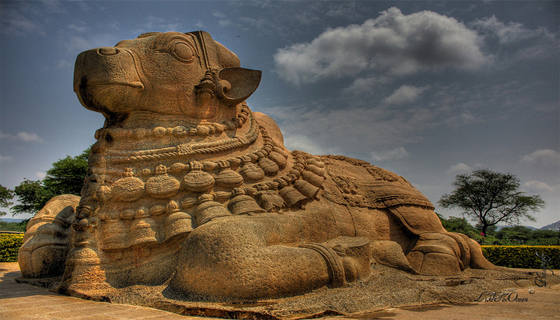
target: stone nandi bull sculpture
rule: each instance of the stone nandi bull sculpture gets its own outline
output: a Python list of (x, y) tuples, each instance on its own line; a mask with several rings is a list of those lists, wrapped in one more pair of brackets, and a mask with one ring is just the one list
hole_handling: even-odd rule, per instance
[(93, 145), (81, 198), (73, 196), (61, 196), (53, 199), (31, 220), (19, 258), (23, 276), (29, 278), (51, 277), (63, 274), (60, 290), (72, 293), (123, 287), (138, 284), (159, 285), (167, 282), (177, 292), (207, 296), (250, 299), (298, 294), (330, 284), (335, 287), (369, 276), (372, 261), (413, 273), (440, 275), (458, 274), (466, 268), (495, 268), (483, 256), (477, 243), (464, 235), (446, 232), (433, 210), (432, 204), (404, 178), (363, 161), (340, 156), (317, 156), (284, 148), (281, 131), (270, 117), (250, 110), (244, 101), (255, 91), (260, 81), (261, 71), (242, 69), (236, 55), (214, 40), (205, 31), (187, 33), (170, 32), (141, 34), (137, 39), (120, 41), (116, 46), (85, 51), (78, 56), (75, 67), (74, 88), (83, 107), (102, 113), (106, 119), (104, 126), (95, 133), (97, 143)]

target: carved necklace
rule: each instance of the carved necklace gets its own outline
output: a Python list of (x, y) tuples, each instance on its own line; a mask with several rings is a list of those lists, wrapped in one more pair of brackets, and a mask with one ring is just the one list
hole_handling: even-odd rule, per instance
[[(98, 219), (101, 233), (114, 236), (103, 237), (102, 246), (103, 250), (124, 249), (132, 245), (166, 241), (176, 236), (187, 233), (199, 226), (219, 217), (256, 214), (300, 208), (317, 197), (324, 181), (324, 164), (318, 157), (298, 151), (290, 152), (274, 142), (264, 127), (260, 127), (248, 109), (246, 120), (250, 122), (250, 128), (243, 136), (230, 138), (233, 142), (223, 140), (215, 143), (201, 143), (189, 146), (191, 151), (182, 153), (181, 145), (176, 147), (121, 154), (118, 163), (108, 165), (111, 159), (101, 155), (92, 167), (92, 174), (100, 175), (99, 183), (93, 183), (84, 197), (93, 199), (91, 210), (82, 210), (81, 216), (89, 212), (87, 220)], [(229, 150), (231, 145), (240, 148), (254, 143), (260, 134), (264, 145), (257, 151), (216, 161), (193, 161), (186, 163), (179, 161), (184, 154), (211, 154)], [(178, 160), (169, 166), (159, 163), (153, 169), (145, 168), (135, 173), (131, 167), (122, 167), (145, 159), (148, 165), (158, 160)], [(106, 167), (118, 167), (113, 170)]]

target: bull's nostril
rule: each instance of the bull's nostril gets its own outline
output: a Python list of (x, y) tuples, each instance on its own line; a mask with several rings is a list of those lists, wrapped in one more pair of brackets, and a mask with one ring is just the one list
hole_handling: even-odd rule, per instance
[(114, 55), (119, 53), (119, 51), (117, 48), (111, 47), (103, 47), (105, 48), (100, 48), (97, 50), (100, 55), (106, 55), (104, 56)]

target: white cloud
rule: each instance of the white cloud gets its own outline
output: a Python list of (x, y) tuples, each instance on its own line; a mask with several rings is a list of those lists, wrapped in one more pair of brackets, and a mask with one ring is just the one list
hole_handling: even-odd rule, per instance
[(281, 106), (261, 110), (277, 121), (286, 136), (299, 134), (309, 138), (313, 143), (308, 145), (312, 147), (320, 146), (322, 150), (331, 153), (354, 154), (366, 152), (363, 157), (370, 156), (371, 150), (391, 150), (397, 146), (405, 146), (411, 143), (417, 143), (422, 139), (421, 134), (426, 128), (430, 127), (434, 116), (429, 110), (418, 108), (412, 108), (405, 110), (396, 110), (396, 108), (374, 107), (351, 107), (331, 108), (325, 105), (331, 101), (303, 105)]
[(36, 172), (35, 175), (37, 178), (42, 180), (43, 179), (46, 177), (46, 172)]
[(418, 99), (422, 92), (429, 88), (428, 86), (422, 87), (416, 87), (407, 85), (403, 85), (395, 90), (389, 97), (385, 98), (382, 102), (386, 105), (401, 105), (415, 102)]
[(0, 132), (0, 139), (21, 140), (19, 141), (28, 142), (43, 142), (43, 139), (39, 137), (36, 133), (20, 132), (16, 135), (9, 134)]
[(409, 157), (410, 154), (406, 151), (404, 147), (398, 147), (394, 149), (384, 152), (371, 152), (371, 158), (375, 161), (379, 161), (396, 160), (403, 159)]
[(0, 155), (0, 163), (11, 162), (13, 162), (13, 158), (10, 156), (4, 156)]
[(355, 79), (351, 85), (344, 89), (345, 93), (354, 95), (359, 94), (367, 93), (374, 94), (376, 93), (376, 87), (381, 84), (385, 84), (391, 80), (385, 76), (370, 76), (368, 77), (360, 77)]
[(60, 59), (56, 61), (56, 68), (72, 70), (74, 67), (74, 63), (67, 60), (61, 59)]
[(535, 164), (559, 165), (560, 165), (560, 152), (550, 149), (540, 149), (530, 154), (521, 157), (521, 161), (526, 163)]
[(543, 182), (534, 180), (533, 181), (529, 181), (525, 183), (524, 184), (525, 187), (531, 189), (535, 190), (539, 192), (555, 193), (559, 191), (560, 189), (560, 185), (551, 186)]
[(494, 14), (492, 17), (486, 18), (478, 19), (469, 24), (470, 27), (490, 32), (498, 37), (500, 43), (505, 44), (509, 44), (532, 38), (540, 37), (544, 36), (548, 38), (553, 36), (545, 29), (541, 28), (533, 30), (524, 27), (523, 24), (515, 22), (510, 22), (506, 24), (498, 20)]
[(221, 27), (225, 27), (231, 25), (231, 21), (227, 20), (219, 20), (218, 23)]
[(182, 30), (182, 24), (176, 19), (173, 21), (167, 19), (149, 15), (146, 19), (143, 32), (162, 31), (160, 32), (174, 31), (178, 31)]
[(218, 24), (222, 27), (228, 26), (231, 25), (231, 21), (227, 19), (226, 15), (220, 12), (215, 12), (214, 11), (213, 16), (219, 19), (218, 22)]
[[(515, 22), (501, 23), (494, 15), (488, 18), (478, 19), (468, 25), (484, 34), (485, 39), (497, 38), (499, 44), (508, 46), (508, 50), (503, 50), (499, 61), (502, 63), (514, 63), (518, 60), (541, 60), (558, 53), (558, 39), (556, 35), (548, 31), (546, 28), (540, 27), (536, 29), (530, 29), (519, 23)], [(515, 47), (512, 45), (518, 45), (522, 43), (522, 47), (519, 46)]]
[[(67, 50), (73, 54), (79, 53), (83, 51), (99, 47), (103, 47), (112, 46), (121, 40), (117, 34), (108, 34), (100, 33), (98, 34), (93, 34), (86, 36), (71, 35), (67, 37), (68, 39), (64, 44)], [(143, 29), (141, 30), (137, 30), (139, 34), (145, 32), (148, 30), (152, 31), (157, 29)]]
[(354, 2), (332, 2), (330, 8), (325, 14), (326, 16), (335, 18), (340, 19), (344, 18), (345, 19), (358, 19), (360, 16), (360, 10), (361, 9), (357, 8), (358, 4)]
[(25, 142), (43, 142), (43, 140), (36, 134), (35, 133), (19, 132), (16, 136), (16, 138), (21, 140)]
[(32, 9), (30, 8), (25, 9), (26, 5), (25, 3), (22, 7), (17, 9), (3, 7), (1, 15), (2, 15), (2, 33), (16, 35), (18, 36), (32, 34), (38, 34), (45, 35), (44, 29), (41, 23), (37, 20), (29, 18), (25, 16), (23, 11), (32, 11)]
[(479, 48), (480, 39), (476, 32), (469, 29), (462, 23), (452, 18), (429, 11), (424, 11), (405, 15), (397, 8), (393, 7), (381, 13), (378, 18), (365, 21), (362, 25), (353, 25), (327, 30), (309, 43), (300, 43), (278, 50), (274, 57), (278, 74), (285, 80), (294, 84), (315, 82), (321, 79), (355, 76), (362, 71), (375, 69), (385, 71), (393, 75), (409, 74), (424, 70), (438, 69), (448, 67), (475, 69), (483, 65), (488, 60)]
[(328, 154), (333, 152), (329, 152), (323, 148), (316, 142), (307, 136), (298, 134), (292, 135), (286, 135), (284, 138), (284, 143), (286, 147), (290, 150), (299, 150), (318, 155)]
[(79, 22), (81, 23), (75, 24), (74, 23), (67, 26), (69, 30), (77, 32), (82, 33), (91, 29), (83, 22)]
[(455, 174), (463, 174), (470, 173), (473, 169), (473, 168), (466, 164), (462, 163), (457, 163), (459, 164), (453, 165), (451, 166), (449, 170), (447, 170), (447, 172)]

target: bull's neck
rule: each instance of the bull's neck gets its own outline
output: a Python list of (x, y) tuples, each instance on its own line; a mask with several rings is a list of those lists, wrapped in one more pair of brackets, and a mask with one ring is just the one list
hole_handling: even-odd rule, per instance
[(102, 162), (106, 164), (112, 164), (111, 167), (133, 167), (149, 165), (156, 165), (163, 162), (178, 162), (182, 163), (199, 162), (204, 162), (211, 158), (213, 162), (235, 162), (236, 158), (253, 156), (260, 151), (272, 149), (272, 141), (256, 121), (248, 107), (243, 106), (236, 118), (219, 123), (201, 122), (195, 125), (173, 123), (169, 126), (154, 126), (129, 129), (121, 127), (104, 127), (96, 132), (97, 142), (93, 149), (94, 154), (103, 158)]

